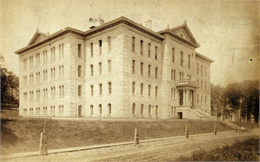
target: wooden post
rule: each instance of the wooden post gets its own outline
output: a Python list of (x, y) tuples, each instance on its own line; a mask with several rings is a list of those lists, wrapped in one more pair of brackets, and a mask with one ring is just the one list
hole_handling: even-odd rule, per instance
[(189, 133), (188, 126), (186, 126), (185, 131), (185, 137), (188, 138), (189, 138)]
[(43, 136), (43, 132), (41, 132), (40, 139), (39, 152), (39, 157), (41, 155), (42, 149), (42, 142)]
[(214, 127), (214, 134), (217, 135), (217, 128), (215, 124)]
[(136, 146), (137, 142), (136, 138), (137, 136), (137, 129), (135, 127), (134, 140), (134, 146)]

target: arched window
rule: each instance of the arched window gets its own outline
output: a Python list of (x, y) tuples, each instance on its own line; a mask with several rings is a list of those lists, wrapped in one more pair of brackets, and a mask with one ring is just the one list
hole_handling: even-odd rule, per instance
[(174, 76), (173, 75), (173, 68), (171, 71), (171, 79), (172, 81)]
[(82, 106), (80, 104), (78, 107), (78, 116), (80, 117), (82, 114)]
[(108, 113), (110, 116), (112, 112), (111, 108), (111, 104), (109, 102), (108, 107)]
[(78, 57), (81, 57), (81, 44), (78, 44)]
[(158, 105), (156, 105), (156, 112), (155, 113), (157, 117), (158, 114)]
[(82, 74), (81, 69), (82, 71), (82, 66), (80, 65), (78, 65), (78, 77), (81, 77), (81, 72)]
[(90, 112), (92, 116), (93, 114), (93, 105), (90, 105)]
[(176, 71), (174, 69), (174, 81), (176, 81)]
[(181, 53), (180, 61), (182, 67), (183, 65), (183, 52), (181, 50), (180, 55)]
[(135, 60), (132, 60), (132, 73), (135, 73)]
[(102, 62), (100, 62), (99, 65), (99, 75), (102, 75)]
[(175, 61), (175, 50), (176, 49), (172, 48), (172, 63), (176, 62)]
[(108, 91), (110, 95), (112, 92), (112, 83), (110, 82), (108, 82)]
[(99, 113), (101, 116), (102, 112), (102, 106), (103, 105), (99, 104)]
[(141, 103), (141, 113), (140, 111), (141, 115), (143, 115), (144, 107), (143, 103), (142, 105)]
[(148, 111), (148, 115), (151, 115), (151, 105), (149, 105)]
[(158, 87), (156, 85), (155, 90), (155, 97), (157, 97), (158, 93)]
[(159, 67), (156, 67), (155, 70), (155, 77), (157, 80), (158, 68)]
[(90, 65), (91, 71), (91, 76), (93, 76), (94, 72), (93, 65)]
[(78, 87), (78, 96), (80, 97), (82, 93), (82, 86), (80, 84)]
[(133, 103), (132, 108), (132, 113), (134, 116), (135, 112), (135, 103)]

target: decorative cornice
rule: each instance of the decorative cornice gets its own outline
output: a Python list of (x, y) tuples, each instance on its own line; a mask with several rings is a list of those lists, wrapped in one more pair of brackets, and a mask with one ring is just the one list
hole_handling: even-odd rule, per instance
[(70, 28), (68, 27), (61, 31), (53, 34), (44, 40), (38, 43), (34, 44), (30, 46), (27, 46), (17, 51), (14, 52), (17, 54), (21, 54), (36, 47), (53, 40), (63, 35), (70, 33), (80, 36), (84, 38), (88, 37), (92, 35), (103, 31), (107, 29), (111, 28), (120, 24), (124, 24), (129, 26), (142, 32), (161, 41), (164, 40), (163, 36), (157, 33), (145, 28), (130, 20), (124, 17), (120, 17), (120, 18), (104, 24), (100, 26), (85, 32), (76, 29)]

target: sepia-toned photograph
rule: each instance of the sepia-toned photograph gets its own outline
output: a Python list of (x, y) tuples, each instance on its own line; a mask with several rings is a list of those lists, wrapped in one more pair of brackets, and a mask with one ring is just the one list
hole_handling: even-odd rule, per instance
[(82, 162), (107, 161), (124, 162), (147, 161), (152, 162), (167, 161), (260, 161), (259, 152), (259, 25), (259, 7), (260, 1), (256, 0), (0, 0), (0, 56), (1, 78), (1, 130), (0, 162)]

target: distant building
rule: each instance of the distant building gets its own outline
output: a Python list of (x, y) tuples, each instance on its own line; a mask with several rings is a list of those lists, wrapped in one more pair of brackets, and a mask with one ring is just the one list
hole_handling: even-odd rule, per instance
[(51, 35), (42, 33), (37, 31), (27, 46), (15, 52), (19, 55), (20, 65), (20, 103), (19, 114), (23, 116), (88, 117), (117, 118), (201, 118), (202, 112), (211, 114), (210, 101), (210, 64), (214, 61), (194, 51), (199, 45), (185, 22), (184, 24), (174, 28), (164, 30), (159, 32), (155, 32), (124, 17), (121, 17), (114, 20), (95, 27), (85, 32), (68, 27)]

